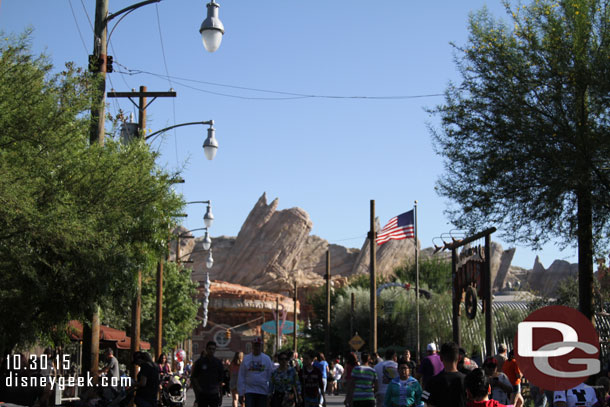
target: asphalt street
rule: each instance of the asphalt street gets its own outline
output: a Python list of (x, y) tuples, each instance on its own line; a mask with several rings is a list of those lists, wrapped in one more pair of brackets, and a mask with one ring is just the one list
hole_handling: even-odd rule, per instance
[[(339, 407), (343, 407), (343, 402), (346, 396), (342, 394), (338, 396), (326, 396), (327, 406)], [(193, 390), (189, 389), (187, 392), (187, 402), (185, 407), (192, 407), (195, 400)], [(231, 407), (231, 398), (225, 395), (222, 402), (222, 407)]]

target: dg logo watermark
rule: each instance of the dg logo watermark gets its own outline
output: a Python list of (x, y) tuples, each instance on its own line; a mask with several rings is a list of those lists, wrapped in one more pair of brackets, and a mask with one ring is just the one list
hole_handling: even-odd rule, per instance
[(599, 342), (598, 335), (593, 325), (585, 316), (575, 309), (563, 306), (547, 306), (531, 313), (523, 322), (519, 323), (514, 342), (515, 355), (520, 369), (525, 377), (532, 383), (546, 390), (567, 390), (583, 382), (590, 376), (600, 371), (599, 350)]

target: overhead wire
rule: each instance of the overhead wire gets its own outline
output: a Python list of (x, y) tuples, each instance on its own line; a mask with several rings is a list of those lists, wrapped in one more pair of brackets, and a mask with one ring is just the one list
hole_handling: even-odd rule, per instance
[(74, 21), (82, 43), (85, 50), (86, 55), (88, 55), (88, 50), (82, 33), (79, 26), (74, 9), (72, 4), (72, 0), (68, 0)]
[[(444, 93), (439, 93), (412, 95), (366, 96), (368, 95), (335, 95), (307, 94), (291, 92), (232, 85), (193, 79), (180, 77), (171, 76), (172, 82), (188, 88), (206, 93), (235, 98), (254, 100), (283, 100), (312, 98), (335, 99), (358, 99), (381, 100), (396, 100), (413, 99), (444, 96)], [(256, 92), (284, 95), (287, 97), (253, 97), (216, 92), (200, 88), (180, 82), (182, 81), (197, 83), (213, 86), (237, 89)], [(152, 72), (138, 69), (131, 69), (123, 65), (120, 65), (125, 69), (124, 73), (130, 75), (135, 75), (144, 74), (161, 78), (165, 78), (168, 76)]]
[(90, 27), (92, 31), (93, 33), (94, 31), (94, 29), (91, 18), (90, 18), (84, 3), (83, 0), (80, 0), (82, 7), (89, 22)]
[[(156, 16), (160, 42), (165, 71), (166, 73), (166, 78), (171, 88), (173, 88), (172, 81), (169, 72), (166, 55), (165, 51), (159, 12), (158, 4), (155, 4), (156, 12)], [(178, 142), (174, 128), (174, 143), (176, 159), (176, 163), (180, 162), (179, 161), (178, 148)], [(171, 98), (172, 103), (173, 119), (173, 124), (176, 125), (176, 109), (175, 98)]]

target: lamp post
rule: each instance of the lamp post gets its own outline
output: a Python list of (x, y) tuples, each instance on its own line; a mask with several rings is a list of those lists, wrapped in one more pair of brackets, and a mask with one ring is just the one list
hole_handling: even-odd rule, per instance
[[(105, 81), (108, 70), (107, 44), (108, 38), (107, 31), (109, 22), (117, 16), (124, 15), (146, 5), (159, 2), (162, 0), (147, 0), (134, 4), (109, 15), (108, 10), (109, 0), (96, 0), (93, 54), (89, 56), (89, 63), (90, 71), (101, 76), (98, 87), (100, 97), (94, 104), (91, 110), (92, 122), (91, 126), (90, 139), (91, 144), (97, 142), (103, 145), (104, 139), (105, 121), (104, 117), (105, 107)], [(212, 0), (207, 6), (207, 16), (201, 25), (200, 30), (206, 50), (213, 52), (219, 48), (224, 32), (224, 27), (218, 16), (219, 4)]]
[[(99, 98), (92, 103), (91, 113), (90, 144), (98, 143), (103, 146), (105, 133), (105, 106), (106, 72), (111, 71), (108, 67), (107, 45), (108, 39), (107, 32), (109, 21), (120, 15), (125, 15), (143, 6), (162, 1), (160, 0), (145, 0), (127, 7), (113, 14), (108, 15), (108, 6), (109, 0), (96, 0), (93, 53), (89, 57), (89, 71), (99, 74), (99, 80), (97, 85)], [(208, 14), (200, 28), (200, 32), (204, 37), (213, 41), (204, 40), (204, 45), (208, 51), (213, 52), (218, 49), (225, 29), (218, 18), (218, 5), (212, 0), (208, 8)], [(99, 315), (95, 304), (93, 311), (89, 317), (89, 322), (93, 321), (85, 352), (84, 365), (85, 369), (92, 372), (95, 378), (97, 374), (97, 367), (99, 359), (99, 322)], [(88, 331), (87, 323), (84, 331)], [(134, 344), (132, 339), (132, 349)]]

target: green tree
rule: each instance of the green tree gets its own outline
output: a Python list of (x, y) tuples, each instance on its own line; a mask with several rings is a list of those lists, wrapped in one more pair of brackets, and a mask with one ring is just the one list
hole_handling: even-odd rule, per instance
[(177, 213), (184, 203), (171, 191), (171, 180), (175, 175), (157, 169), (154, 155), (143, 142), (126, 146), (110, 140), (103, 146), (89, 146), (88, 138), (92, 78), (69, 63), (61, 73), (53, 73), (53, 68), (45, 56), (35, 56), (30, 52), (27, 33), (19, 38), (1, 36), (0, 51), (0, 309), (5, 310), (0, 321), (0, 350), (4, 352), (36, 340), (72, 318), (79, 318), (89, 313), (96, 304), (104, 303), (109, 298), (133, 295), (135, 271), (164, 252), (169, 223), (174, 223), (171, 214)]
[[(200, 303), (196, 300), (197, 288), (198, 284), (191, 280), (191, 271), (173, 262), (166, 262), (164, 266), (163, 285), (163, 338), (165, 342), (164, 351), (170, 353), (178, 343), (190, 337), (196, 326), (201, 323), (196, 318)], [(142, 327), (143, 337), (153, 339), (155, 334), (156, 296), (156, 272), (150, 274), (143, 285), (143, 306), (145, 310)]]
[[(428, 258), (422, 258), (419, 263), (419, 267), (420, 285), (425, 286), (437, 293), (444, 293), (451, 289), (451, 261), (439, 256), (433, 256)], [(416, 279), (416, 275), (415, 264), (410, 261), (394, 270), (395, 275), (399, 280), (410, 283), (414, 287)]]
[(553, 237), (561, 238), (565, 245), (578, 245), (579, 277), (579, 308), (587, 317), (592, 318), (593, 260), (594, 247), (609, 243), (610, 221), (608, 158), (610, 154), (610, 106), (608, 97), (610, 90), (610, 4), (600, 0), (536, 0), (528, 4), (513, 8), (506, 2), (506, 9), (512, 24), (494, 20), (486, 10), (471, 15), (469, 28), (470, 36), (466, 46), (455, 46), (457, 64), (462, 77), (461, 84), (451, 84), (446, 91), (446, 102), (431, 111), (441, 117), (441, 128), (432, 131), (437, 151), (445, 158), (445, 173), (436, 185), (439, 193), (457, 203), (448, 211), (457, 227), (473, 230), (490, 225), (499, 226), (506, 231), (505, 238), (539, 247)]

